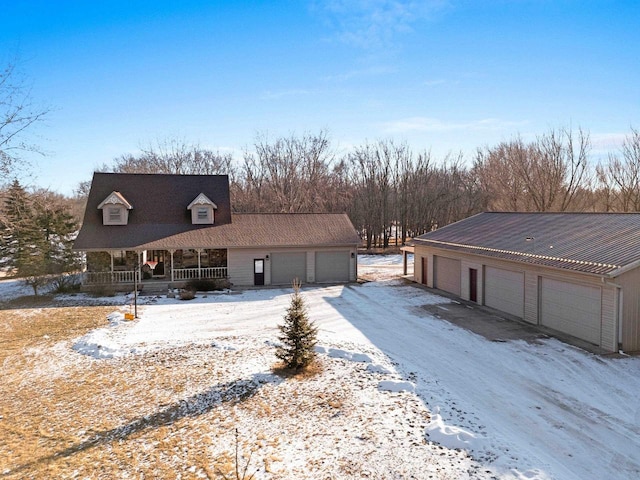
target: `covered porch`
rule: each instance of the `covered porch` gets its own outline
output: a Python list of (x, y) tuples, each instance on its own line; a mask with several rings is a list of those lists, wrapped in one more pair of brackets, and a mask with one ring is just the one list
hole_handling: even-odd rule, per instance
[(227, 264), (227, 249), (177, 249), (175, 250), (114, 250), (94, 252), (87, 252), (86, 270), (83, 274), (82, 285), (90, 288), (95, 286), (108, 285), (125, 287), (137, 283), (141, 285), (150, 284), (180, 285), (194, 279), (224, 279), (228, 277)]

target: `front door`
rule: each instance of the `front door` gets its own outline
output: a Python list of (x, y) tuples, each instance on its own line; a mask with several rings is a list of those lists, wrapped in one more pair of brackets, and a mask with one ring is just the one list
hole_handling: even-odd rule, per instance
[(264, 285), (264, 259), (254, 259), (254, 285), (259, 286)]
[(477, 303), (477, 273), (478, 273), (477, 269), (469, 268), (469, 289), (470, 287), (469, 296), (470, 300)]
[(150, 252), (150, 259), (154, 262), (153, 275), (154, 277), (163, 276), (165, 275), (165, 250), (154, 250)]

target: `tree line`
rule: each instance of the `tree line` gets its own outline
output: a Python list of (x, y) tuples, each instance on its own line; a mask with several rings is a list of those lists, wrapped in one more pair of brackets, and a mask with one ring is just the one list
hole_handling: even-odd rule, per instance
[[(403, 244), (405, 240), (483, 211), (560, 212), (564, 211), (629, 212), (640, 211), (640, 130), (632, 128), (619, 150), (598, 161), (591, 158), (591, 145), (588, 132), (563, 128), (549, 131), (527, 142), (520, 137), (478, 150), (472, 162), (466, 162), (461, 154), (436, 158), (428, 151), (415, 152), (406, 143), (387, 140), (367, 142), (344, 153), (337, 153), (326, 132), (278, 137), (257, 136), (252, 149), (245, 150), (239, 163), (230, 154), (206, 149), (180, 141), (169, 140), (147, 148), (137, 155), (123, 155), (98, 170), (106, 172), (192, 174), (229, 174), (233, 212), (310, 212), (347, 213), (361, 235), (365, 248), (387, 248)], [(71, 249), (73, 237), (79, 226), (89, 188), (89, 180), (80, 184), (74, 199), (41, 189), (27, 189), (16, 180), (0, 191), (0, 266), (31, 279), (35, 290), (42, 276), (72, 270), (80, 261)]]
[(402, 244), (407, 239), (483, 211), (557, 212), (567, 211), (640, 212), (640, 130), (632, 128), (620, 149), (597, 161), (592, 157), (589, 133), (581, 129), (560, 128), (550, 130), (527, 142), (519, 136), (492, 146), (480, 148), (470, 163), (459, 154), (436, 158), (428, 151), (413, 151), (407, 143), (388, 140), (368, 142), (343, 153), (337, 153), (326, 132), (270, 138), (258, 134), (251, 149), (246, 149), (237, 163), (231, 155), (172, 140), (145, 149), (137, 156), (123, 155), (100, 170), (125, 173), (229, 174), (232, 205), (234, 212), (346, 212), (361, 235), (367, 248)]

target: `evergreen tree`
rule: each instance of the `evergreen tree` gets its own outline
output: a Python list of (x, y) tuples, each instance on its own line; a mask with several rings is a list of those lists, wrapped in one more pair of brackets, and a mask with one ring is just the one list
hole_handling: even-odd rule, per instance
[(276, 357), (284, 362), (288, 368), (299, 370), (309, 365), (315, 358), (315, 346), (317, 342), (317, 336), (318, 330), (314, 323), (308, 318), (306, 305), (300, 291), (301, 284), (297, 278), (293, 283), (294, 292), (292, 296), (290, 305), (284, 318), (284, 324), (278, 326), (282, 335), (278, 338), (283, 344), (276, 349)]
[(77, 225), (67, 210), (51, 195), (45, 192), (38, 195), (30, 194), (15, 179), (6, 193), (4, 209), (0, 222), (2, 233), (0, 240), (0, 266), (11, 269), (34, 289), (34, 294), (38, 294), (38, 288), (48, 282), (48, 275), (73, 270), (79, 265), (78, 256), (72, 249), (72, 237), (77, 229)]

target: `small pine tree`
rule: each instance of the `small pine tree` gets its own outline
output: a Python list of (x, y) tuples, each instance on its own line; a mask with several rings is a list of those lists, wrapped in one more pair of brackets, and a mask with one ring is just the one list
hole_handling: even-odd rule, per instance
[(287, 368), (299, 370), (304, 368), (312, 363), (315, 358), (315, 348), (317, 341), (317, 336), (318, 330), (314, 323), (308, 318), (306, 305), (300, 291), (301, 282), (296, 278), (292, 284), (294, 292), (292, 296), (290, 305), (284, 318), (284, 324), (279, 326), (281, 333), (279, 339), (283, 344), (276, 349), (276, 357), (284, 362)]

